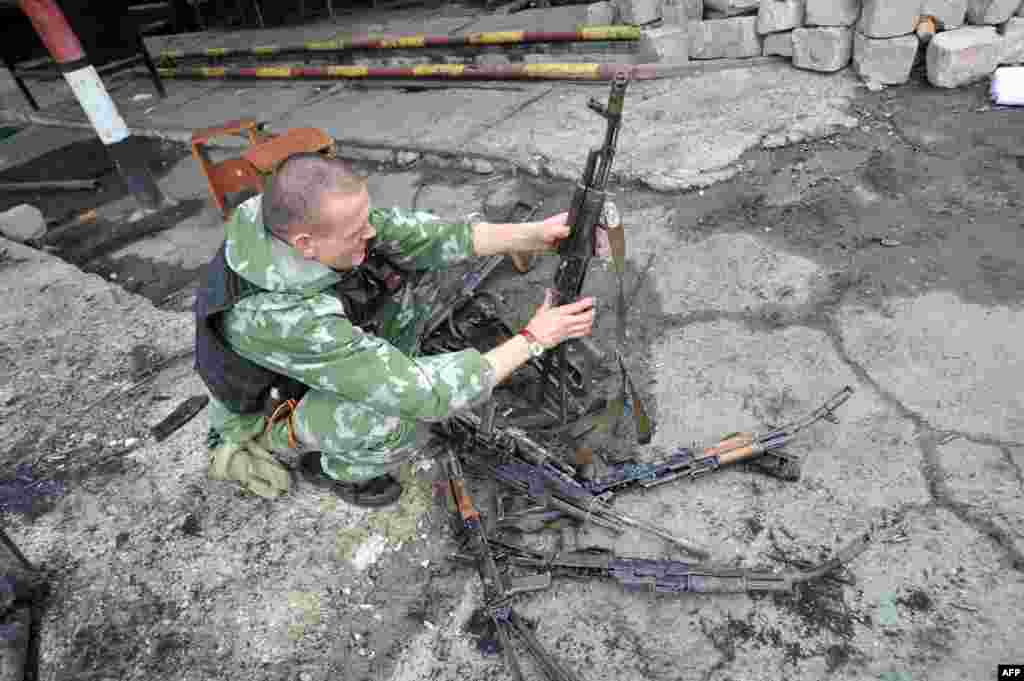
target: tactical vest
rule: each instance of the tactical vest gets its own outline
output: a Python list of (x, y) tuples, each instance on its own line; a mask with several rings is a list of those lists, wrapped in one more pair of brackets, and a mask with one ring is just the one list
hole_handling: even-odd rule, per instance
[[(196, 323), (195, 358), (194, 367), (214, 397), (236, 414), (265, 413), (270, 405), (281, 400), (300, 399), (309, 388), (305, 384), (259, 365), (238, 354), (226, 343), (221, 332), (223, 315), (242, 299), (266, 291), (236, 274), (227, 264), (223, 244), (207, 267), (202, 286), (197, 290), (194, 307)], [(377, 332), (375, 316), (379, 309), (405, 282), (403, 274), (383, 257), (371, 251), (365, 263), (344, 275), (331, 292), (338, 297), (350, 322), (368, 332)], [(271, 400), (271, 391), (275, 388), (276, 395)]]

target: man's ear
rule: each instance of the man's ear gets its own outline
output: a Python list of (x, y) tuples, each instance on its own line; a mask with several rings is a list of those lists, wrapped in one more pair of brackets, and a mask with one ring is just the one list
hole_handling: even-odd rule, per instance
[(315, 252), (314, 241), (312, 235), (308, 233), (300, 233), (292, 236), (289, 243), (305, 257), (311, 259), (315, 259)]

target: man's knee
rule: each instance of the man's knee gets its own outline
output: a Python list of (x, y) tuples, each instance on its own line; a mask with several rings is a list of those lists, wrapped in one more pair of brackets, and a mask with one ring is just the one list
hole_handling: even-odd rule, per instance
[(298, 405), (295, 415), (296, 436), (306, 449), (339, 454), (355, 451), (382, 451), (395, 450), (415, 443), (417, 427), (415, 422), (398, 417), (384, 415), (357, 402), (345, 400), (330, 392), (311, 390)]

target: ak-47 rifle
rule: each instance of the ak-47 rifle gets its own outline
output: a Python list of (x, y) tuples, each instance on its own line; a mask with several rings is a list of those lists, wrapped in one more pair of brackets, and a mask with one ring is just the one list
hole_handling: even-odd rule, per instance
[(618, 533), (633, 528), (658, 537), (694, 555), (705, 557), (709, 555), (707, 550), (677, 536), (654, 524), (613, 510), (606, 499), (591, 492), (574, 479), (575, 470), (522, 433), (513, 429), (483, 428), (480, 420), (475, 414), (464, 412), (454, 415), (445, 422), (434, 426), (433, 433), (447, 440), (461, 445), (461, 451), (472, 458), (473, 466), (485, 472), (492, 478), (512, 489), (527, 495), (536, 501), (584, 522), (591, 522)]
[[(619, 557), (607, 552), (576, 552), (549, 557), (521, 546), (493, 541), (496, 551), (493, 560), (579, 578), (602, 577), (616, 579), (628, 591), (664, 593), (732, 593), (755, 592), (790, 592), (798, 584), (824, 577), (855, 558), (867, 548), (871, 535), (864, 533), (835, 553), (832, 558), (807, 570), (777, 572), (769, 570), (748, 569), (656, 559)], [(471, 559), (463, 553), (451, 554), (450, 559), (464, 562)]]
[(552, 681), (580, 681), (576, 675), (564, 667), (544, 649), (529, 627), (510, 606), (510, 595), (502, 575), (498, 570), (480, 519), (480, 515), (467, 491), (458, 456), (450, 446), (443, 460), (451, 494), (468, 536), (468, 541), (471, 547), (471, 560), (476, 563), (483, 585), (486, 611), (494, 623), (507, 665), (517, 681), (523, 681), (522, 671), (511, 643), (511, 632), (516, 632), (522, 639), (547, 676)]
[[(586, 106), (606, 118), (607, 126), (603, 145), (589, 151), (582, 177), (575, 190), (566, 221), (571, 233), (559, 243), (558, 252), (561, 258), (556, 272), (553, 305), (565, 305), (576, 301), (580, 296), (591, 258), (594, 253), (596, 239), (595, 230), (602, 217), (608, 196), (607, 187), (618, 139), (626, 90), (630, 80), (630, 71), (622, 70), (614, 74), (607, 106), (603, 106), (596, 98), (590, 98)], [(625, 366), (621, 359), (621, 342), (624, 335), (625, 313), (622, 286), (625, 252), (624, 235), (620, 224), (609, 225), (609, 241), (620, 284), (619, 307), (619, 346), (616, 352), (622, 370), (625, 375)], [(567, 343), (562, 343), (547, 359), (548, 371), (558, 376), (560, 419), (564, 427), (568, 422)], [(628, 380), (633, 413), (636, 418), (640, 444), (650, 442), (654, 427), (630, 381)], [(588, 355), (582, 381), (585, 390), (589, 389), (592, 376), (591, 359)]]
[(744, 433), (730, 435), (717, 444), (698, 453), (688, 448), (679, 448), (669, 457), (656, 463), (624, 464), (616, 467), (610, 475), (582, 483), (593, 494), (602, 494), (638, 486), (647, 489), (682, 478), (693, 478), (713, 471), (723, 466), (753, 460), (764, 464), (760, 469), (785, 479), (796, 479), (799, 475), (799, 461), (778, 451), (799, 432), (820, 420), (836, 423), (834, 411), (848, 400), (854, 389), (847, 385), (823, 405), (803, 418), (760, 435)]

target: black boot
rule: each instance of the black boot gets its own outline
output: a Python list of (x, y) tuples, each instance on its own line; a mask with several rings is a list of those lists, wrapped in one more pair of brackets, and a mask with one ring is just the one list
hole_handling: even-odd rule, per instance
[(324, 472), (320, 462), (321, 452), (308, 452), (302, 455), (300, 470), (304, 478), (321, 489), (327, 489), (333, 492), (346, 502), (360, 507), (377, 508), (390, 505), (398, 500), (402, 492), (401, 484), (389, 474), (358, 483), (346, 482), (333, 479)]

